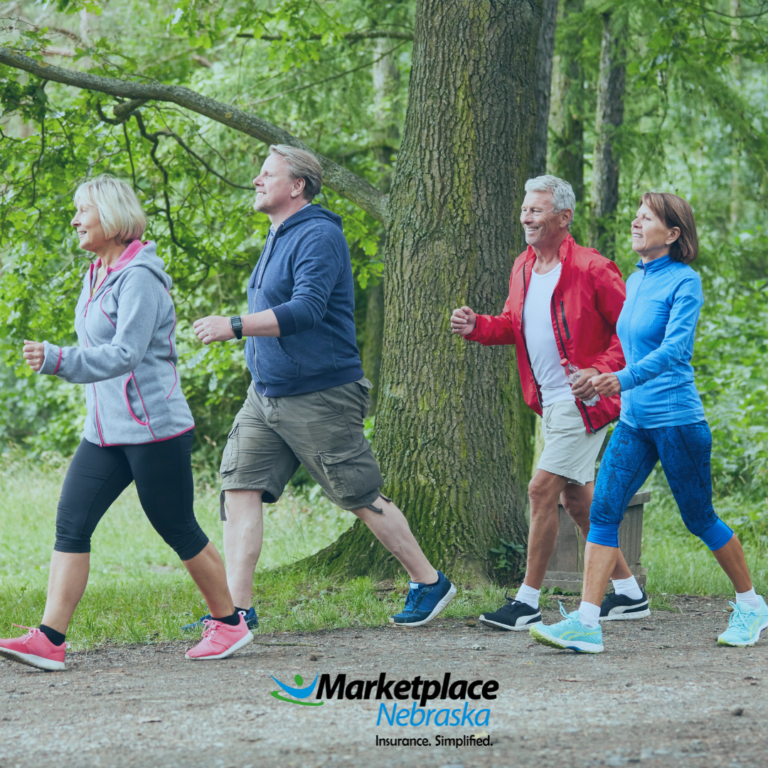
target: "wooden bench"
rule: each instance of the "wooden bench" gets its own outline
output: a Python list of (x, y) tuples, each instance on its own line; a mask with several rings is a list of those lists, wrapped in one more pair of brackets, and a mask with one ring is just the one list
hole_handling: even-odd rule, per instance
[[(559, 504), (559, 531), (556, 545), (543, 582), (543, 587), (560, 589), (567, 592), (581, 593), (583, 576), (584, 542), (578, 529), (563, 507)], [(641, 566), (641, 553), (643, 514), (644, 504), (650, 502), (650, 492), (642, 492), (635, 495), (630, 501), (619, 530), (619, 544), (631, 571), (641, 586), (645, 586), (647, 570)]]

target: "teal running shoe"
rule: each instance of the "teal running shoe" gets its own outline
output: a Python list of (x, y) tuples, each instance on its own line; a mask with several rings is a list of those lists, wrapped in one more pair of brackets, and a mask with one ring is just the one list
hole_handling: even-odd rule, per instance
[(728, 629), (718, 637), (717, 644), (728, 646), (753, 646), (758, 640), (761, 633), (768, 625), (768, 608), (763, 597), (759, 595), (760, 606), (756, 611), (744, 603), (729, 603), (734, 608), (729, 620)]
[(560, 649), (567, 649), (582, 653), (599, 653), (604, 651), (602, 640), (602, 629), (599, 625), (594, 628), (585, 627), (579, 620), (578, 610), (568, 614), (560, 602), (560, 611), (564, 620), (553, 625), (547, 626), (541, 623), (530, 626), (530, 635), (537, 643)]

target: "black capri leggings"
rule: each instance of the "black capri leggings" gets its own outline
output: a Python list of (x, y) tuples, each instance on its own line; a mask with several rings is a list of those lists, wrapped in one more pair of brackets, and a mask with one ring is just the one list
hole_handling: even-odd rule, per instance
[(154, 528), (185, 562), (201, 552), (209, 542), (194, 516), (194, 490), (191, 462), (193, 430), (165, 441), (140, 445), (124, 445), (104, 447), (82, 440), (68, 469), (57, 510), (55, 551), (67, 553), (86, 553), (91, 551), (91, 537), (103, 515), (131, 482), (135, 481), (141, 505)]

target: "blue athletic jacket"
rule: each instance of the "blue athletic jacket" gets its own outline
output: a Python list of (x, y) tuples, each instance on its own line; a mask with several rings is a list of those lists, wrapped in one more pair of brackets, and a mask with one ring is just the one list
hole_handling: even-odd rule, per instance
[(697, 320), (703, 303), (703, 295), (700, 277), (690, 266), (674, 261), (668, 255), (645, 264), (638, 262), (639, 271), (631, 275), (627, 282), (627, 298), (617, 323), (617, 331), (628, 366), (616, 373), (621, 385), (621, 420), (636, 428), (653, 428), (696, 423), (705, 419), (704, 409), (694, 381), (694, 370), (691, 364)]
[(317, 205), (308, 205), (280, 224), (270, 235), (249, 281), (247, 290), (250, 314), (272, 308), (278, 320), (280, 337), (248, 337), (245, 348), (246, 361), (258, 393), (270, 397), (288, 396), (318, 391), (363, 379), (354, 321), (354, 286), (349, 249), (343, 234), (341, 217)]

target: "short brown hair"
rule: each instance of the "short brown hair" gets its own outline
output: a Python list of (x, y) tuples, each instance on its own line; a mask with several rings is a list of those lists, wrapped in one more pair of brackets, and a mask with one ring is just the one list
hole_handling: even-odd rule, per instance
[(670, 245), (669, 255), (673, 261), (689, 264), (697, 258), (698, 252), (698, 239), (694, 215), (690, 205), (684, 198), (669, 193), (647, 192), (642, 195), (640, 204), (646, 204), (664, 223), (669, 228), (678, 227), (681, 233), (677, 240)]
[(322, 188), (322, 169), (318, 161), (311, 152), (287, 145), (271, 145), (269, 149), (271, 153), (280, 155), (286, 160), (291, 174), (294, 180), (302, 178), (306, 181), (303, 194), (305, 199), (311, 202), (320, 192)]

